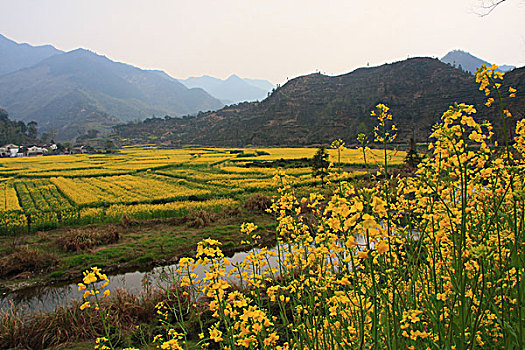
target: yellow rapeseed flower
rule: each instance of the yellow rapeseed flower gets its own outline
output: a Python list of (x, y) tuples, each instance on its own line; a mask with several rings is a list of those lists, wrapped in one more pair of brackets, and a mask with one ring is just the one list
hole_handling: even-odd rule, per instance
[(93, 283), (97, 281), (97, 278), (93, 272), (88, 272), (90, 273), (84, 273), (84, 277), (83, 280), (84, 284), (88, 285), (89, 284)]
[(378, 244), (377, 249), (378, 253), (382, 254), (383, 253), (387, 252), (389, 249), (389, 244), (384, 241), (382, 241)]
[(358, 257), (362, 259), (364, 259), (368, 258), (368, 253), (370, 252), (366, 251), (358, 251)]
[(222, 336), (222, 332), (216, 328), (214, 328), (210, 330), (210, 338), (216, 342), (219, 342), (223, 340)]

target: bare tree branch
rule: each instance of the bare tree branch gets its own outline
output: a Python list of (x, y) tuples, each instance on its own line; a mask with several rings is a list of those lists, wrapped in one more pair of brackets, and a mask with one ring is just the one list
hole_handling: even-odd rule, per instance
[(495, 8), (507, 0), (481, 0), (481, 8), (482, 12), (477, 14), (482, 17), (489, 15)]

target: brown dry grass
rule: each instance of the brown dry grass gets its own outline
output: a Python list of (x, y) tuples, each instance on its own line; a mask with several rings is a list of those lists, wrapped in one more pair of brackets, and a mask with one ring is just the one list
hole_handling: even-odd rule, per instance
[[(59, 307), (55, 311), (47, 313), (40, 313), (29, 316), (18, 313), (16, 310), (4, 311), (0, 313), (0, 349), (44, 349), (55, 346), (87, 340), (92, 340), (104, 334), (103, 326), (99, 317), (98, 311), (92, 308), (80, 310), (81, 300), (66, 307)], [(174, 294), (178, 292), (176, 288), (168, 291), (158, 290), (143, 292), (140, 296), (133, 295), (121, 290), (115, 292), (101, 303), (101, 309), (107, 315), (107, 322), (113, 330), (119, 330), (123, 336), (119, 341), (123, 346), (127, 341), (124, 335), (128, 335), (134, 331), (137, 325), (147, 323), (155, 323), (157, 318), (155, 305), (162, 300), (175, 300)]]
[(31, 273), (44, 271), (56, 264), (58, 260), (56, 256), (48, 252), (34, 248), (30, 248), (28, 246), (17, 247), (12, 253), (0, 258), (0, 278), (7, 278), (19, 274), (28, 272)]
[(92, 248), (98, 246), (106, 245), (115, 243), (119, 241), (121, 235), (118, 229), (114, 226), (105, 229), (101, 229), (97, 227), (88, 227), (71, 229), (61, 236), (56, 239), (55, 243), (64, 251), (80, 251)]
[(266, 211), (272, 204), (272, 199), (268, 196), (258, 193), (256, 193), (250, 197), (245, 201), (244, 206), (247, 209), (251, 211), (258, 212), (266, 212)]

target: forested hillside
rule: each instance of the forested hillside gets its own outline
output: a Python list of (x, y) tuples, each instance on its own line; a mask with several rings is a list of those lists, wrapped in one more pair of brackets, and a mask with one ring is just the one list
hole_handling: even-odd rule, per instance
[[(190, 144), (222, 146), (273, 145), (290, 146), (324, 144), (340, 137), (348, 143), (354, 142), (359, 132), (370, 133), (375, 122), (369, 112), (379, 103), (384, 103), (390, 107), (399, 131), (398, 142), (404, 142), (413, 136), (418, 140), (426, 140), (432, 126), (437, 122), (444, 111), (454, 102), (474, 104), (478, 107), (478, 118), (492, 120), (497, 127), (500, 121), (494, 111), (484, 106), (484, 95), (479, 90), (474, 78), (469, 74), (437, 60), (429, 58), (413, 58), (407, 60), (371, 68), (361, 68), (347, 74), (333, 77), (317, 74), (311, 74), (294, 79), (278, 89), (268, 98), (261, 102), (245, 103), (226, 107), (216, 112), (205, 113), (193, 118), (151, 118), (141, 123), (132, 123), (115, 127), (115, 136), (125, 144), (152, 142), (169, 144), (175, 146)], [(505, 84), (518, 88), (518, 97), (508, 102), (516, 113), (524, 112), (525, 75), (523, 67), (507, 74)]]

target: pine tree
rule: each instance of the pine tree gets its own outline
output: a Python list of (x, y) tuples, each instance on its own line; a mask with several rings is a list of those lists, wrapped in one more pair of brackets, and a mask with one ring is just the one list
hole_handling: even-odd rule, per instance
[(328, 159), (329, 156), (324, 147), (320, 147), (317, 151), (313, 157), (311, 161), (311, 165), (314, 177), (320, 177), (323, 187), (325, 182), (324, 180), (328, 173), (329, 162)]

